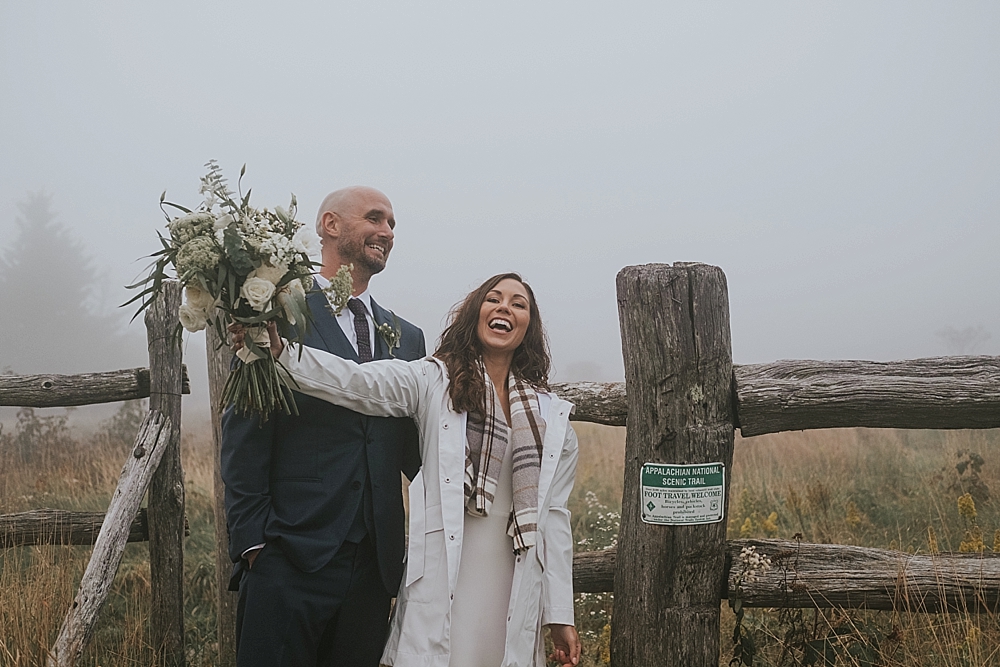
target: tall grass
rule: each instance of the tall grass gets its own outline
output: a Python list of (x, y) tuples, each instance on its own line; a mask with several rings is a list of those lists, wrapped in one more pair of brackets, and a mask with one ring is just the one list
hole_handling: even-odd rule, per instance
[[(915, 552), (1000, 549), (994, 534), (1000, 527), (1000, 433), (993, 431), (896, 431), (845, 429), (782, 434), (737, 440), (731, 477), (729, 537), (802, 537), (809, 541), (854, 544)], [(990, 613), (925, 614), (828, 610), (748, 610), (745, 624), (759, 645), (755, 665), (824, 664), (824, 652), (839, 665), (975, 667), (1000, 664), (1000, 625)], [(66, 418), (22, 410), (17, 422), (0, 431), (0, 513), (43, 507), (104, 511), (144, 410), (138, 404), (127, 404), (91, 435), (72, 429)], [(15, 667), (43, 664), (90, 556), (91, 548), (43, 546), (0, 550), (0, 665)], [(184, 429), (182, 449), (190, 533), (185, 545), (185, 617), (189, 665), (213, 665), (215, 660), (214, 528), (212, 514), (212, 460), (209, 429)], [(624, 465), (624, 429), (577, 423), (581, 455), (571, 506), (577, 550), (599, 549), (617, 543)], [(150, 665), (148, 546), (132, 543), (127, 551), (98, 626), (81, 664), (90, 667)], [(584, 643), (583, 667), (607, 664), (612, 594), (577, 595), (577, 621)], [(723, 603), (722, 664), (728, 663), (733, 617)], [(957, 500), (968, 494), (963, 512)]]
[[(45, 507), (85, 511), (105, 511), (145, 410), (137, 401), (126, 404), (93, 434), (83, 435), (70, 431), (66, 415), (42, 416), (29, 408), (19, 411), (16, 424), (0, 433), (0, 514)], [(32, 667), (43, 664), (74, 596), (93, 548), (89, 547), (44, 545), (0, 550), (0, 665), (7, 667)], [(191, 532), (185, 543), (185, 594), (188, 665), (214, 665), (215, 618), (214, 539), (211, 498), (212, 464), (207, 430), (182, 436), (182, 458), (186, 476), (187, 516)], [(87, 667), (147, 666), (154, 661), (149, 634), (150, 575), (147, 543), (127, 544), (123, 560), (97, 627), (80, 664)]]

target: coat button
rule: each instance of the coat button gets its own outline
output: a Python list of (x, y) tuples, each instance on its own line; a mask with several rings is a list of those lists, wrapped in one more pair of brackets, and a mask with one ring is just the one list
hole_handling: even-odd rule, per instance
[(452, 535), (450, 536), (449, 537), (450, 540), (454, 540), (456, 536)]
[(361, 482), (359, 481), (356, 481), (352, 482), (351, 487), (352, 489), (357, 490), (361, 488)]
[(444, 423), (446, 424), (443, 424), (443, 429), (447, 429), (449, 428), (449, 424), (448, 423)]
[(447, 478), (445, 478), (445, 483), (450, 483), (450, 478), (445, 477)]

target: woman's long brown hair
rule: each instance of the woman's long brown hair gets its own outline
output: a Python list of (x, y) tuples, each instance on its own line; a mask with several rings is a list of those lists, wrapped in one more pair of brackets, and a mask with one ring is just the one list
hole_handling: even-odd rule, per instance
[(434, 356), (443, 361), (447, 368), (450, 380), (449, 393), (454, 409), (459, 412), (485, 413), (486, 401), (486, 387), (481, 364), (482, 347), (477, 334), (480, 309), (488, 293), (505, 279), (513, 279), (522, 284), (529, 295), (530, 320), (524, 339), (513, 355), (511, 370), (514, 377), (539, 389), (548, 389), (548, 377), (550, 366), (550, 358), (547, 340), (534, 294), (530, 286), (516, 273), (504, 273), (491, 277), (471, 293), (451, 311), (448, 325), (442, 333)]

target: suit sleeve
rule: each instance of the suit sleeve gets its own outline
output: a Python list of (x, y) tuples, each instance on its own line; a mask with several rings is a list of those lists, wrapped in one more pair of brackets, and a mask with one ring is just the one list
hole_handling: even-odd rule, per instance
[(574, 625), (574, 605), (572, 575), (573, 547), (570, 512), (566, 506), (574, 484), (578, 458), (578, 440), (572, 425), (568, 425), (560, 460), (553, 482), (552, 499), (547, 518), (544, 545), (546, 566), (543, 572), (543, 598), (542, 625), (555, 624)]
[(359, 365), (327, 352), (313, 348), (287, 344), (278, 360), (279, 365), (291, 380), (291, 386), (297, 391), (370, 416), (391, 417), (414, 417), (419, 410), (429, 372), (440, 373), (436, 365), (428, 361), (406, 361), (399, 359), (383, 359)]
[(222, 416), (221, 473), (225, 486), (225, 506), (230, 540), (229, 553), (231, 560), (238, 562), (246, 550), (265, 542), (264, 532), (271, 505), (269, 478), (275, 417), (262, 423), (257, 416), (239, 416), (231, 405)]

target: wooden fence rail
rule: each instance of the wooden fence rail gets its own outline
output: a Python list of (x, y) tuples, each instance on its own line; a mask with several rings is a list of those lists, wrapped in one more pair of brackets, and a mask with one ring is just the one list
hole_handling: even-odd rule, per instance
[[(106, 514), (101, 512), (80, 512), (52, 509), (38, 509), (25, 512), (5, 515), (0, 515), (0, 548), (28, 545), (52, 544), (61, 545), (90, 545), (95, 543)], [(146, 509), (142, 507), (130, 524), (127, 542), (139, 542), (148, 540), (148, 529)]]
[[(733, 365), (734, 422), (744, 438), (783, 431), (847, 427), (947, 429), (1000, 428), (1000, 356), (958, 356), (925, 358), (892, 362), (788, 360), (763, 364)], [(553, 383), (553, 391), (577, 405), (572, 420), (624, 426), (628, 413), (625, 383)]]
[[(29, 407), (38, 408), (78, 406), (148, 398), (150, 394), (150, 372), (148, 368), (133, 368), (116, 371), (67, 375), (50, 374), (34, 375), (0, 375), (0, 406)], [(186, 367), (183, 367), (183, 394), (190, 394), (190, 389)]]
[[(945, 611), (1000, 611), (1000, 554), (958, 553), (918, 554), (835, 544), (815, 544), (773, 539), (769, 540), (732, 540), (727, 542), (726, 578), (720, 582), (720, 599), (728, 599), (732, 585), (743, 569), (738, 555), (744, 547), (751, 546), (771, 559), (772, 567), (753, 580), (743, 584), (740, 596), (744, 607), (771, 608), (855, 608), (935, 613)], [(574, 590), (578, 593), (613, 592), (617, 549), (602, 550), (574, 555)]]
[(943, 429), (1000, 427), (1000, 357), (939, 357), (891, 362), (854, 361), (785, 361), (734, 368), (737, 425), (744, 437), (781, 431), (839, 427), (911, 428)]

